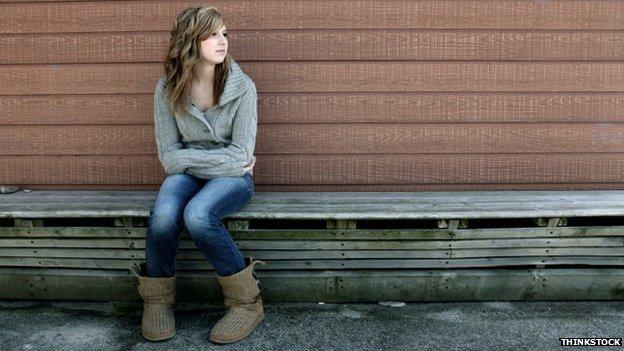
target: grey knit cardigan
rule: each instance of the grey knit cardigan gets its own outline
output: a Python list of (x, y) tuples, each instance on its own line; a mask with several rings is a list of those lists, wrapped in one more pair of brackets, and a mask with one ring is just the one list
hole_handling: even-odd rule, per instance
[[(239, 177), (245, 175), (244, 166), (255, 158), (254, 153), (257, 129), (257, 91), (254, 83), (232, 59), (228, 77), (218, 103), (203, 113), (188, 99), (184, 115), (180, 118), (175, 118), (164, 96), (165, 76), (161, 77), (156, 87), (154, 95), (154, 113), (155, 135), (159, 159), (167, 174), (186, 173), (202, 179), (210, 179), (218, 177)], [(253, 176), (253, 169), (249, 173)]]

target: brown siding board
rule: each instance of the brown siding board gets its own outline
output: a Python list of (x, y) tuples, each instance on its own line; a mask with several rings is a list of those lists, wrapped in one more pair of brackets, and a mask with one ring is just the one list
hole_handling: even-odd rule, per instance
[(538, 93), (526, 92), (353, 92), (351, 93), (320, 93), (308, 94), (270, 93), (260, 94), (259, 100), (260, 112), (260, 120), (265, 123), (334, 123), (343, 121), (346, 117), (350, 122), (398, 123), (402, 122), (441, 123), (460, 122), (464, 123), (477, 122), (624, 122), (624, 94), (616, 92), (542, 92)]
[(584, 124), (559, 124), (555, 123), (505, 124), (474, 123), (466, 124), (400, 124), (385, 123), (381, 124), (312, 124), (301, 125), (297, 124), (262, 126), (259, 131), (257, 154), (340, 154), (345, 153), (362, 154), (451, 154), (456, 152), (497, 154), (514, 153), (571, 153), (591, 150), (596, 153), (603, 152), (624, 152), (624, 123)]
[[(356, 192), (360, 191), (377, 192), (397, 191), (403, 192), (438, 191), (495, 191), (518, 190), (526, 191), (535, 190), (619, 190), (624, 189), (624, 183), (583, 183), (567, 182), (565, 183), (540, 183), (518, 184), (511, 183), (499, 184), (402, 184), (375, 184), (369, 185), (355, 184), (341, 185), (323, 184), (317, 185), (301, 184), (293, 185), (275, 184), (256, 184), (256, 192), (262, 192), (305, 191), (310, 192), (341, 191)], [(21, 188), (36, 190), (120, 190), (124, 191), (135, 190), (139, 191), (146, 190), (159, 190), (160, 182), (156, 184), (52, 184), (21, 184)]]
[(164, 60), (169, 37), (168, 33), (160, 32), (135, 32), (131, 33), (82, 33), (16, 34), (0, 35), (0, 47), (6, 48), (0, 52), (0, 62), (8, 64), (81, 63), (141, 62), (160, 62)]
[(92, 95), (28, 95), (0, 96), (0, 125), (23, 125), (32, 124), (43, 125), (66, 124), (70, 125), (99, 124), (142, 124), (153, 123), (153, 93), (145, 94), (114, 94)]
[(246, 65), (252, 77), (256, 78), (260, 91), (279, 92), (359, 91), (598, 91), (624, 91), (624, 63), (609, 63), (601, 62), (589, 63), (567, 62), (392, 62), (331, 62), (323, 63), (307, 62), (250, 63)]
[[(256, 62), (242, 64), (243, 68), (255, 82), (259, 92), (326, 92), (385, 91), (393, 92), (406, 91), (609, 91), (624, 91), (624, 62), (603, 62), (589, 63), (567, 62), (354, 62)], [(144, 93), (153, 92), (156, 82), (163, 72), (160, 64), (138, 64), (96, 64), (34, 65), (30, 66), (14, 65), (0, 66), (0, 95), (43, 94), (89, 94)]]
[(120, 155), (156, 153), (156, 148), (154, 140), (153, 125), (102, 125), (98, 126), (84, 125), (80, 126), (68, 125), (59, 125), (57, 126), (6, 126), (0, 130), (0, 149), (6, 155)]
[[(359, 60), (494, 60), (500, 61), (523, 60), (624, 61), (624, 32), (618, 31), (470, 30), (460, 31), (452, 30), (397, 30), (382, 32), (378, 30), (303, 30), (294, 32), (289, 30), (229, 31), (230, 53), (240, 61)], [(7, 64), (83, 63), (142, 62), (161, 62), (165, 56), (169, 33), (164, 31), (154, 32), (27, 34), (0, 35), (0, 62)]]
[[(624, 153), (515, 154), (366, 154), (356, 157), (352, 155), (258, 155), (254, 173), (255, 181), (261, 184), (285, 185), (358, 184), (400, 184), (407, 185), (438, 184), (484, 184), (579, 183), (621, 183), (624, 172)], [(156, 184), (162, 182), (164, 173), (155, 155), (107, 155), (67, 156), (47, 155), (43, 156), (0, 156), (0, 179), (1, 183), (38, 184)]]
[[(394, 124), (376, 124), (317, 124), (259, 125), (255, 155), (288, 154), (396, 154), (451, 154), (459, 150), (463, 153), (483, 153), (494, 154), (517, 153), (566, 153), (590, 150), (595, 153), (624, 153), (624, 123), (582, 124), (533, 123), (529, 124)], [(153, 125), (136, 125), (62, 126), (6, 126), (0, 130), (0, 148), (5, 155), (100, 155), (113, 154), (120, 155), (156, 153)]]
[(238, 59), (248, 61), (345, 60), (505, 60), (563, 60), (596, 61), (620, 60), (624, 59), (624, 33), (619, 31), (541, 30), (499, 30), (495, 29), (455, 30), (391, 30), (383, 31), (366, 29), (344, 30), (309, 30), (233, 31), (233, 51)]
[[(391, 7), (387, 2), (321, 0), (304, 2), (278, 1), (217, 1), (211, 1), (226, 17), (231, 29), (347, 28), (352, 29), (471, 29), (475, 28), (500, 29), (624, 29), (624, 5), (621, 1), (577, 0), (549, 2), (537, 1), (476, 0), (416, 1), (409, 0), (393, 1)], [(195, 1), (82, 1), (70, 2), (7, 3), (0, 5), (4, 17), (0, 24), (0, 33), (106, 32), (111, 31), (169, 30), (177, 13), (188, 6), (197, 5)]]
[[(524, 191), (539, 190), (619, 190), (624, 189), (624, 183), (586, 183), (566, 182), (564, 183), (532, 183), (524, 184), (520, 183), (490, 184), (486, 183), (482, 184), (470, 184), (466, 183), (456, 184), (441, 183), (441, 184), (370, 184), (342, 184), (338, 185), (328, 184), (314, 185), (302, 184), (298, 185), (266, 184), (259, 184), (256, 188), (258, 192), (283, 191), (298, 191), (319, 192), (328, 191), (345, 192), (356, 191), (381, 192), (393, 191), (408, 192), (435, 191), (495, 191), (518, 190)], [(90, 188), (87, 184), (84, 189)], [(158, 190), (158, 185), (153, 188)], [(133, 189), (129, 186), (128, 190)], [(92, 187), (93, 190), (98, 188)]]
[[(258, 102), (260, 124), (279, 123), (344, 123), (346, 118), (351, 123), (508, 123), (525, 122), (574, 123), (585, 122), (592, 123), (605, 122), (624, 123), (624, 93), (614, 92), (454, 92), (354, 92), (350, 93), (259, 93)], [(153, 93), (137, 94), (65, 95), (28, 95), (0, 96), (0, 125), (23, 125), (34, 124), (41, 125), (70, 124), (74, 125), (123, 124), (153, 124)]]

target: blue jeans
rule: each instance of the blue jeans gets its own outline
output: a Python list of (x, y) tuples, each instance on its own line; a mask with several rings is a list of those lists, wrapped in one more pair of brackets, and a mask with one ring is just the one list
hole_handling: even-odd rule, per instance
[(163, 181), (148, 220), (146, 242), (146, 258), (147, 276), (152, 277), (170, 277), (175, 275), (175, 260), (179, 245), (180, 234), (185, 227), (201, 253), (211, 264), (219, 276), (227, 276), (237, 273), (246, 267), (243, 256), (238, 249), (229, 232), (221, 222), (223, 217), (240, 209), (256, 193), (253, 177), (249, 172), (240, 177), (220, 177), (207, 180), (198, 178), (185, 173), (168, 175)]

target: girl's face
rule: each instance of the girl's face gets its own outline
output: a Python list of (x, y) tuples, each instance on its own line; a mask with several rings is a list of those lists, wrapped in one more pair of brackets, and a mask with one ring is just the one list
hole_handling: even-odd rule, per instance
[(203, 60), (209, 63), (215, 64), (219, 64), (223, 62), (226, 56), (228, 48), (227, 31), (224, 25), (218, 30), (214, 33), (213, 33), (206, 39), (201, 42), (201, 55)]

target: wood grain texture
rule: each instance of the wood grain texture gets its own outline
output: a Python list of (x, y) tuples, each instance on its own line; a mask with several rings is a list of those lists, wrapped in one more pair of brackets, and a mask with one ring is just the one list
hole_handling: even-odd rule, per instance
[[(343, 250), (366, 251), (407, 250), (403, 252), (399, 251), (394, 258), (404, 258), (400, 255), (413, 250), (424, 250), (433, 251), (444, 258), (449, 251), (459, 249), (465, 253), (473, 249), (481, 249), (558, 248), (609, 248), (608, 252), (619, 252), (621, 257), (624, 253), (623, 249), (624, 238), (620, 236), (605, 238), (549, 238), (478, 240), (449, 240), (439, 241), (431, 240), (409, 241), (374, 240), (365, 241), (357, 240), (325, 241), (303, 240), (239, 240), (235, 243), (240, 250), (265, 250), (264, 256), (269, 257), (271, 251), (285, 251), (289, 252), (298, 251), (303, 255), (308, 251), (322, 251), (339, 252)], [(141, 249), (145, 250), (146, 242), (144, 238), (135, 240), (118, 238), (112, 239), (89, 238), (85, 239), (50, 239), (44, 238), (12, 239), (0, 238), (1, 257), (16, 257), (3, 254), (10, 251), (14, 248), (46, 248), (98, 250), (117, 249)], [(180, 250), (194, 250), (197, 246), (191, 238), (178, 241)], [(512, 255), (516, 256), (538, 256), (536, 255)], [(200, 261), (205, 261), (204, 257), (198, 257)], [(543, 256), (551, 256), (549, 251)]]
[[(257, 194), (241, 208), (227, 215), (228, 218), (253, 219), (317, 219), (349, 219), (360, 220), (379, 219), (392, 220), (415, 219), (471, 219), (476, 219), (478, 229), (479, 219), (506, 218), (589, 217), (611, 216), (621, 223), (624, 212), (624, 191), (551, 191), (533, 192), (511, 191), (489, 192), (423, 192), (419, 193), (369, 192), (355, 193), (333, 192), (316, 193), (312, 192), (297, 193), (281, 192)], [(238, 237), (237, 246), (243, 249), (284, 250), (364, 250), (505, 248), (534, 247), (622, 247), (624, 239), (620, 225), (619, 235), (602, 236), (599, 229), (588, 229), (581, 235), (566, 237), (574, 228), (567, 231), (544, 227), (536, 228), (536, 224), (528, 224), (529, 228), (517, 229), (516, 234), (509, 237), (498, 235), (488, 236), (487, 231), (496, 233), (502, 228), (488, 229), (479, 228), (472, 238), (464, 229), (450, 229), (425, 232), (420, 229), (397, 241), (397, 232), (382, 226), (384, 231), (368, 230), (369, 240), (360, 240), (356, 237), (346, 238), (341, 236), (333, 240), (318, 240), (304, 239), (305, 231), (295, 236), (291, 234), (279, 237), (279, 232), (273, 232), (273, 239), (260, 236)], [(115, 217), (149, 217), (157, 192), (114, 196), (117, 192), (72, 192), (56, 197), (53, 191), (4, 194), (0, 209), (0, 218), (92, 218)], [(27, 235), (0, 237), (0, 247), (23, 247), (144, 248), (144, 238), (115, 230), (107, 235), (98, 236), (94, 234), (77, 237), (68, 237), (58, 240), (52, 235), (37, 238), (36, 244)], [(180, 248), (193, 249), (193, 241), (187, 231)], [(452, 234), (452, 237), (432, 237), (431, 234)], [(535, 232), (550, 231), (550, 235), (535, 236)], [(303, 228), (290, 224), (291, 231)], [(331, 230), (320, 234), (331, 235), (337, 234)], [(522, 231), (527, 231), (527, 237), (517, 236)], [(344, 229), (353, 234), (360, 233), (356, 230)], [(252, 230), (258, 235), (265, 229)], [(113, 233), (123, 234), (114, 238)], [(394, 237), (384, 237), (388, 233)]]
[[(624, 63), (608, 62), (585, 63), (576, 62), (408, 62), (390, 61), (381, 65), (376, 62), (257, 62), (241, 64), (242, 68), (254, 81), (259, 92), (358, 92), (371, 91), (398, 92), (435, 91), (594, 91), (624, 91)], [(44, 94), (90, 94), (153, 93), (157, 81), (162, 74), (161, 64), (125, 64), (11, 65), (0, 66), (0, 95)]]
[[(399, 0), (390, 2), (332, 1), (241, 0), (212, 2), (223, 13), (229, 32), (230, 52), (255, 83), (259, 93), (256, 181), (258, 191), (371, 191), (594, 189), (624, 189), (622, 162), (624, 143), (624, 2), (607, 0), (537, 1), (468, 0)], [(156, 189), (164, 176), (154, 150), (152, 98), (156, 82), (163, 72), (162, 64), (172, 23), (179, 11), (198, 3), (190, 1), (114, 1), (0, 0), (0, 151), (0, 183), (52, 189)]]
[[(338, 270), (364, 269), (370, 270), (376, 267), (380, 269), (406, 269), (455, 268), (494, 268), (544, 265), (587, 265), (600, 267), (607, 266), (613, 267), (624, 266), (624, 259), (620, 257), (568, 256), (561, 257), (553, 256), (530, 256), (526, 257), (514, 257), (439, 259), (379, 259), (373, 260), (365, 259), (329, 260), (307, 260), (285, 261), (271, 260), (263, 270)], [(0, 266), (7, 267), (70, 268), (83, 268), (104, 270), (123, 270), (141, 261), (137, 259), (131, 260), (64, 258), (20, 258), (14, 257), (4, 258), (0, 257)], [(207, 261), (177, 260), (176, 265), (177, 270), (184, 271), (193, 270), (214, 272), (213, 268)]]
[[(331, 184), (298, 184), (294, 185), (284, 184), (256, 184), (256, 193), (284, 191), (285, 192), (324, 192), (329, 191), (358, 192), (369, 191), (382, 192), (395, 191), (399, 192), (446, 191), (489, 191), (512, 190), (524, 191), (555, 190), (619, 190), (624, 189), (624, 183), (587, 183), (568, 182), (564, 183), (530, 183), (526, 184), (518, 183), (492, 184), (378, 184), (341, 184), (337, 185)], [(151, 184), (67, 184), (39, 183), (33, 184), (21, 183), (19, 188), (34, 190), (66, 190), (70, 191), (79, 190), (120, 190), (124, 191), (143, 190), (157, 191), (161, 183)]]
[[(321, 124), (262, 124), (258, 126), (255, 155), (295, 154), (302, 155), (325, 154), (451, 154), (461, 150), (463, 154), (476, 153), (496, 154), (519, 153), (535, 154), (550, 153), (582, 153), (588, 150), (598, 153), (624, 153), (624, 123), (589, 123), (585, 124), (557, 123), (493, 124), (489, 123), (445, 124), (406, 123), (402, 124), (385, 123), (381, 124), (346, 123), (329, 125)], [(0, 149), (7, 155), (119, 155), (156, 154), (153, 125), (108, 125), (90, 126), (58, 125), (54, 126), (6, 126), (0, 130)]]
[[(561, 123), (601, 123), (606, 122), (619, 123), (624, 122), (624, 92), (449, 92), (351, 92), (342, 93), (259, 93), (258, 102), (259, 124), (356, 123), (477, 123), (521, 123), (538, 122)], [(50, 125), (153, 124), (153, 93), (139, 93), (141, 94), (29, 95), (0, 96), (0, 125)]]
[[(529, 187), (531, 183), (606, 183), (621, 184), (624, 171), (624, 153), (510, 154), (453, 154), (366, 154), (355, 157), (351, 155), (258, 155), (254, 171), (255, 183), (271, 185), (389, 185), (403, 185), (414, 187), (426, 184), (480, 184), (487, 186), (498, 184), (524, 184)], [(0, 179), (3, 184), (66, 184), (116, 185), (130, 184), (134, 185), (161, 184), (165, 173), (155, 155), (103, 155), (69, 156), (47, 155), (43, 156), (0, 156)]]
[[(418, 249), (406, 250), (281, 250), (241, 250), (242, 255), (253, 257), (260, 260), (296, 260), (305, 259), (316, 260), (323, 259), (327, 260), (336, 259), (369, 259), (373, 268), (377, 259), (403, 259), (424, 258), (428, 259), (465, 258), (508, 257), (512, 256), (527, 257), (531, 256), (552, 257), (569, 257), (596, 256), (597, 261), (601, 257), (620, 256), (624, 255), (624, 247), (583, 247), (555, 248), (549, 247), (547, 248), (516, 248), (453, 250), (422, 250)], [(36, 248), (13, 248), (1, 250), (2, 258), (65, 258), (98, 259), (145, 260), (145, 249), (100, 249), (78, 248)], [(180, 249), (176, 257), (179, 260), (186, 260), (201, 261), (206, 259), (198, 250)]]
[[(153, 92), (149, 94), (112, 94), (82, 95), (10, 95), (0, 96), (0, 125), (89, 125), (112, 124), (153, 124), (154, 119), (153, 112)], [(26, 132), (30, 127), (23, 126)], [(624, 104), (624, 93), (622, 99)]]
[[(624, 35), (623, 31), (537, 30), (500, 30), (494, 29), (462, 30), (406, 30), (400, 29), (382, 32), (368, 29), (280, 30), (233, 30), (228, 31), (229, 53), (239, 61), (267, 61), (338, 60), (354, 61), (365, 60), (397, 60), (401, 61), (420, 60), (475, 60), (508, 61), (524, 60), (605, 61), (622, 61), (624, 57)], [(7, 64), (25, 64), (159, 62), (164, 60), (170, 34), (166, 31), (142, 32), (20, 34), (0, 35), (0, 44), (5, 50), (0, 51), (0, 62)]]
[[(323, 301), (337, 303), (392, 301), (520, 301), (601, 300), (610, 301), (623, 299), (620, 288), (624, 273), (622, 267), (592, 267), (570, 268), (550, 267), (546, 269), (516, 269), (510, 268), (393, 270), (283, 271), (258, 270), (258, 279), (264, 282), (263, 299), (273, 302), (314, 302)], [(5, 267), (0, 269), (0, 299), (99, 301), (141, 301), (136, 290), (136, 278), (129, 275), (127, 269), (118, 270), (51, 268)], [(222, 303), (221, 289), (215, 279), (213, 271), (181, 271), (178, 281), (180, 288), (175, 301)]]
[[(504, 29), (624, 29), (624, 5), (620, 1), (598, 0), (580, 0), (548, 2), (536, 1), (472, 0), (419, 1), (403, 0), (390, 2), (365, 2), (354, 0), (336, 2), (331, 0), (293, 3), (285, 0), (235, 1), (218, 0), (210, 2), (221, 11), (232, 29), (297, 29), (330, 28), (371, 29), (471, 29), (475, 28)], [(112, 29), (116, 31), (169, 30), (177, 13), (189, 6), (197, 5), (195, 1), (81, 1), (77, 2), (64, 2), (8, 3), (2, 4), (3, 19), (0, 23), (0, 33), (108, 32)]]
[[(603, 237), (617, 236), (621, 237), (624, 233), (623, 225), (558, 227), (514, 227), (482, 228), (473, 221), (469, 221), (471, 228), (458, 230), (422, 228), (384, 229), (359, 229), (355, 230), (331, 229), (258, 229), (229, 230), (234, 241), (251, 239), (274, 240), (292, 239), (303, 240), (327, 240), (331, 241), (342, 240), (427, 240), (438, 239), (442, 240), (457, 239), (531, 238), (568, 237)], [(146, 227), (66, 227), (50, 226), (48, 221), (48, 227), (2, 227), (2, 238), (146, 238)], [(37, 191), (39, 192), (21, 193), (19, 198), (14, 197), (10, 200), (14, 203), (25, 203), (31, 201), (36, 197), (52, 197), (63, 199), (72, 198), (71, 193), (82, 193), (79, 198), (87, 197), (86, 193), (97, 193), (99, 197), (108, 200), (112, 198), (130, 198), (124, 193), (131, 193), (133, 198), (149, 197), (149, 201), (154, 201), (158, 192), (150, 191), (101, 191), (89, 192), (77, 191), (69, 192), (47, 191)], [(181, 233), (181, 238), (190, 238), (188, 231), (184, 228)], [(285, 192), (281, 192), (282, 196), (299, 194)], [(271, 197), (260, 195), (266, 199)], [(31, 248), (24, 249), (32, 252)], [(388, 222), (391, 226), (393, 221)], [(444, 196), (444, 192), (439, 195)]]

